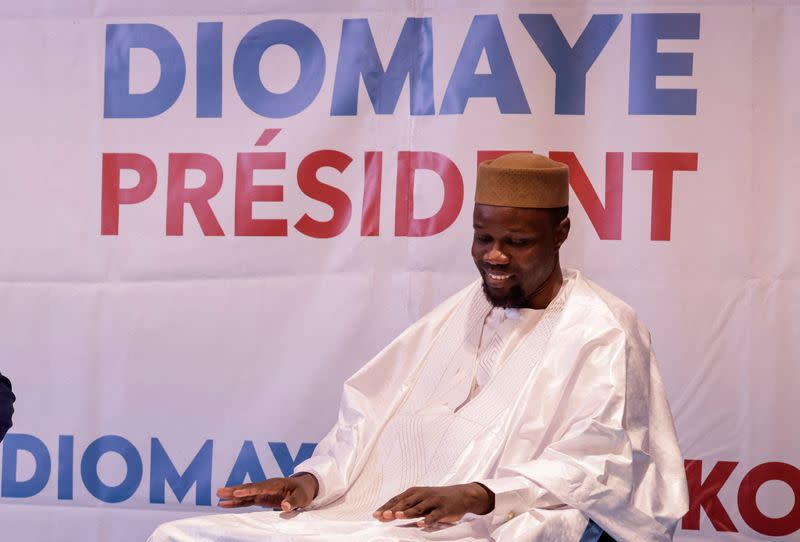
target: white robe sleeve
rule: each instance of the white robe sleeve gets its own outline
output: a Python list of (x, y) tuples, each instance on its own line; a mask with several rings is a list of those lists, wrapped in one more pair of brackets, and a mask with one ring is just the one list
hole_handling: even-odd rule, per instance
[(324, 506), (339, 498), (349, 487), (373, 444), (375, 439), (412, 384), (416, 371), (429, 348), (452, 312), (465, 295), (471, 286), (456, 294), (411, 326), (345, 382), (337, 422), (331, 430), (318, 444), (312, 457), (297, 466), (294, 472), (307, 472), (315, 476), (319, 483), (319, 491), (311, 507)]
[[(677, 522), (686, 510), (685, 477), (672, 422), (646, 331), (636, 326), (629, 334), (621, 329), (611, 329), (590, 340), (580, 349), (574, 363), (567, 362), (561, 375), (557, 367), (550, 376), (555, 379), (566, 379), (567, 385), (555, 386), (558, 392), (552, 395), (543, 393), (531, 398), (531, 404), (544, 401), (560, 411), (552, 419), (553, 440), (529, 461), (499, 466), (493, 479), (478, 480), (495, 493), (495, 508), (490, 517), (490, 525), (496, 526), (532, 509), (566, 507), (577, 509), (593, 519), (617, 540), (670, 540)], [(525, 419), (518, 436), (525, 440), (526, 423), (533, 428), (541, 418), (534, 415)]]

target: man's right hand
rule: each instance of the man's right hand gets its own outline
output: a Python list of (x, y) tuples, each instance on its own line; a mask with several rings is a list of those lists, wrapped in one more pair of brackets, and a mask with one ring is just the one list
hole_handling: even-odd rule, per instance
[(285, 512), (309, 506), (319, 490), (317, 478), (309, 473), (303, 473), (296, 476), (285, 478), (273, 478), (265, 481), (221, 488), (217, 490), (217, 496), (223, 500), (219, 503), (219, 507), (232, 508), (256, 505), (275, 508), (279, 508)]

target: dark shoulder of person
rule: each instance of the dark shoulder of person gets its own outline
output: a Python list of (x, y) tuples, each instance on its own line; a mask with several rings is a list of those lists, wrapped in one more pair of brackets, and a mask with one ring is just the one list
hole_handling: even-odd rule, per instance
[(3, 438), (12, 425), (12, 416), (14, 411), (13, 404), (16, 398), (12, 390), (11, 383), (8, 378), (0, 374), (0, 441)]

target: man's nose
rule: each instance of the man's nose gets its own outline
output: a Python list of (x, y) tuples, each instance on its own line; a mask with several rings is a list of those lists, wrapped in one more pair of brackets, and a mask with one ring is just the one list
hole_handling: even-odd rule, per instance
[(510, 260), (507, 255), (503, 252), (497, 243), (494, 243), (491, 247), (484, 255), (482, 259), (486, 263), (493, 265), (504, 265), (508, 264)]

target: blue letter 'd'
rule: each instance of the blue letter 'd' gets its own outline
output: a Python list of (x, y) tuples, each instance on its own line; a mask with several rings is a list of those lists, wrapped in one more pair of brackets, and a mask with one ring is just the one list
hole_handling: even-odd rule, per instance
[[(311, 104), (317, 95), (323, 82), (325, 70), (325, 52), (317, 35), (308, 27), (296, 21), (290, 20), (273, 20), (257, 25), (244, 36), (235, 53), (233, 69), (236, 89), (245, 105), (259, 115), (270, 118), (284, 118), (297, 114)], [(264, 52), (270, 47), (277, 44), (284, 44), (295, 50), (300, 60), (300, 75), (294, 87), (285, 93), (273, 93), (265, 88), (260, 78), (259, 65)]]
[(699, 39), (700, 13), (651, 13), (632, 15), (630, 66), (629, 99), (629, 114), (644, 115), (696, 115), (697, 89), (656, 89), (656, 77), (660, 75), (675, 76), (692, 76), (693, 66), (693, 53), (658, 53), (657, 48), (659, 39)]
[[(495, 97), (501, 113), (510, 114), (519, 113), (528, 114), (530, 110), (497, 15), (480, 15), (474, 17), (447, 87), (440, 110), (440, 114), (463, 114), (468, 100), (473, 97)], [(486, 54), (491, 74), (474, 74), (484, 49)]]
[[(118, 503), (126, 500), (134, 494), (141, 482), (143, 467), (141, 457), (132, 443), (123, 437), (112, 435), (106, 435), (95, 440), (88, 446), (81, 460), (81, 474), (83, 482), (87, 489), (95, 498), (108, 503)], [(119, 454), (126, 463), (126, 474), (122, 482), (116, 486), (107, 486), (99, 477), (97, 469), (100, 458), (105, 454), (113, 452)]]
[(192, 485), (197, 484), (196, 491), (196, 504), (208, 506), (211, 504), (211, 486), (213, 441), (207, 439), (182, 475), (180, 475), (160, 442), (158, 438), (151, 438), (150, 503), (165, 503), (165, 486), (168, 482), (178, 501), (182, 502)]
[[(46, 485), (49, 479), (51, 470), (51, 460), (46, 445), (39, 439), (29, 434), (7, 434), (3, 443), (2, 476), (2, 485), (0, 489), (0, 496), (5, 497), (25, 498), (33, 496), (40, 492)], [(16, 477), (18, 452), (22, 450), (29, 453), (33, 456), (35, 465), (34, 473), (28, 480), (18, 481)]]
[[(145, 118), (159, 115), (171, 107), (178, 98), (183, 88), (185, 77), (185, 59), (179, 44), (172, 34), (162, 27), (151, 24), (108, 24), (106, 30), (104, 118)], [(129, 89), (130, 73), (130, 52), (131, 48), (145, 48), (151, 50), (158, 58), (160, 65), (160, 77), (155, 87), (147, 92), (139, 94), (131, 94)]]
[(622, 19), (622, 15), (593, 15), (588, 24), (572, 48), (571, 48), (553, 16), (548, 14), (520, 14), (520, 20), (556, 74), (555, 114), (571, 114), (584, 115), (585, 109), (586, 74), (605, 46)]
[(410, 79), (410, 111), (412, 115), (434, 115), (433, 80), (433, 52), (431, 18), (407, 18), (385, 72), (379, 57), (370, 27), (367, 19), (344, 19), (342, 27), (341, 43), (333, 92), (331, 115), (357, 115), (359, 76), (363, 77), (364, 83), (376, 114), (393, 114), (406, 78)]

